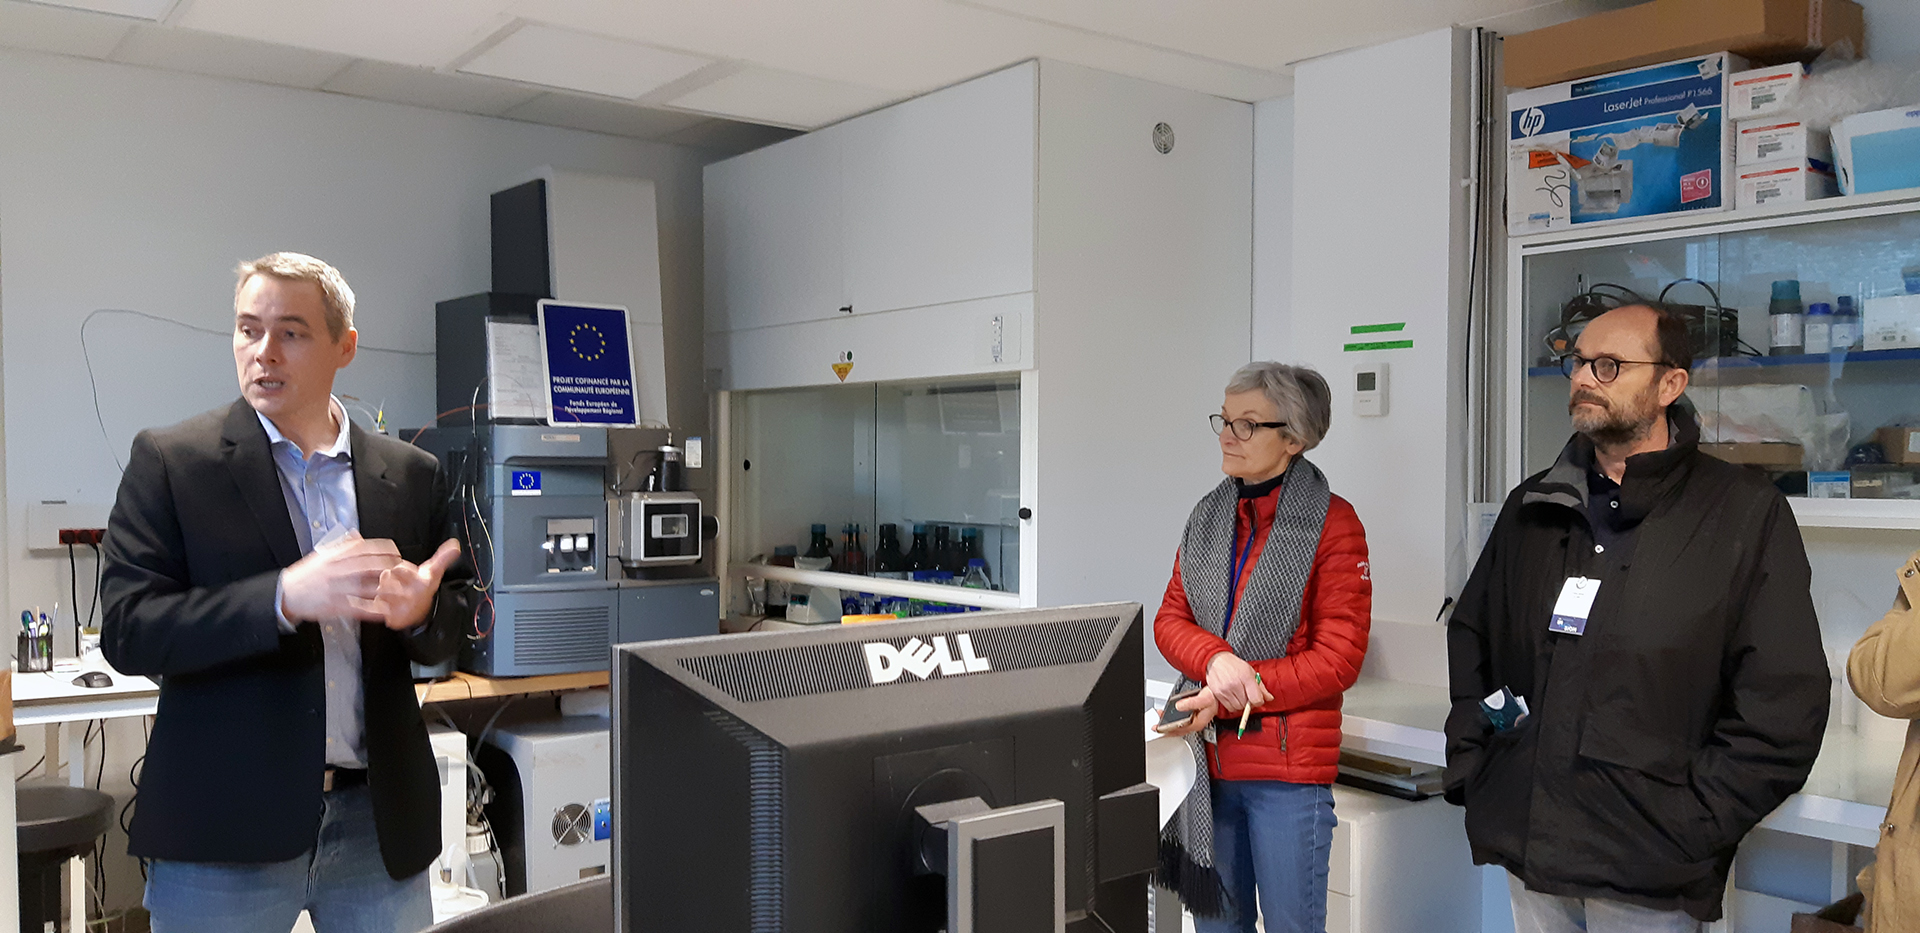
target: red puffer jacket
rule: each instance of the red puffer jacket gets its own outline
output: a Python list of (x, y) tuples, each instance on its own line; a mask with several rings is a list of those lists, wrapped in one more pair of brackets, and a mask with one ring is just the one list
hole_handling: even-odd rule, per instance
[[(1341, 696), (1357, 679), (1367, 647), (1371, 609), (1371, 583), (1364, 529), (1350, 503), (1335, 495), (1331, 500), (1303, 602), (1301, 621), (1284, 658), (1251, 662), (1274, 701), (1255, 710), (1244, 738), (1235, 738), (1239, 710), (1221, 711), (1210, 771), (1217, 780), (1265, 780), (1326, 784), (1336, 778), (1341, 736)], [(1186, 597), (1177, 557), (1174, 571), (1153, 627), (1160, 652), (1177, 670), (1197, 682), (1204, 682), (1207, 663), (1218, 653), (1231, 650), (1226, 641), (1197, 625)], [(1249, 567), (1256, 566), (1272, 524), (1278, 497), (1278, 488), (1269, 494), (1240, 502), (1236, 533), (1244, 543), (1251, 532)], [(1242, 577), (1238, 588), (1243, 595), (1248, 581)]]

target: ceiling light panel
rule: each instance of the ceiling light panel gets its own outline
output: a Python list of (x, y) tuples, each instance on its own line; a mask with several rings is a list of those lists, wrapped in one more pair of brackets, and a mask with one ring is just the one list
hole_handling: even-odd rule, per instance
[(713, 64), (712, 59), (542, 24), (526, 24), (461, 67), (460, 71), (631, 100)]
[(758, 123), (813, 129), (902, 99), (899, 93), (757, 67), (748, 67), (665, 102), (668, 106)]
[(34, 0), (46, 5), (148, 20), (156, 22), (161, 21), (175, 5), (178, 0)]

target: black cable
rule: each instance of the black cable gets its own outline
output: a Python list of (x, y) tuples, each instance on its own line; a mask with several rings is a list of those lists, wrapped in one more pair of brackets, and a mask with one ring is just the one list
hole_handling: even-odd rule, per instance
[(80, 624), (77, 594), (77, 562), (73, 543), (69, 541), (66, 545), (69, 560), (70, 594), (70, 610), (74, 635), (74, 650), (76, 658), (80, 656)]
[(43, 754), (34, 764), (16, 777), (16, 784), (29, 776), (45, 762), (46, 756)]
[[(126, 309), (103, 308), (90, 311), (81, 322), (79, 336), (97, 424), (118, 470), (124, 473), (125, 466), (119, 460), (105, 426), (100, 404), (96, 374), (92, 365), (86, 330), (94, 318), (102, 314), (130, 316), (181, 327), (196, 332), (221, 337), (231, 337), (231, 329), (213, 329), (141, 311)], [(432, 351), (413, 351), (367, 345), (363, 343), (358, 346), (358, 351), (392, 353), (406, 356), (433, 357)]]
[(93, 596), (89, 608), (87, 629), (95, 629), (95, 612), (101, 608), (101, 585), (103, 578), (103, 551), (98, 543), (88, 542), (94, 553), (96, 568)]

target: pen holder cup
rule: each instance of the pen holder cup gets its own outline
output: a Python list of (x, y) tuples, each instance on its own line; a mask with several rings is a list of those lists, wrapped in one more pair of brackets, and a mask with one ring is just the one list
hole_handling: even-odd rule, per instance
[(18, 643), (16, 655), (16, 669), (21, 672), (44, 672), (51, 671), (53, 666), (51, 633), (36, 636), (23, 631), (18, 637)]

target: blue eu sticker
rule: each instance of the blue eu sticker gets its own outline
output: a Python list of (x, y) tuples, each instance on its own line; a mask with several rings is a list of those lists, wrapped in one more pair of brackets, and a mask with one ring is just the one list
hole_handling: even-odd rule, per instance
[(515, 496), (541, 496), (541, 472), (536, 470), (512, 470), (509, 477), (510, 485), (510, 495)]
[(612, 831), (610, 799), (603, 798), (593, 802), (592, 808), (593, 822), (593, 840), (598, 841), (611, 839)]

